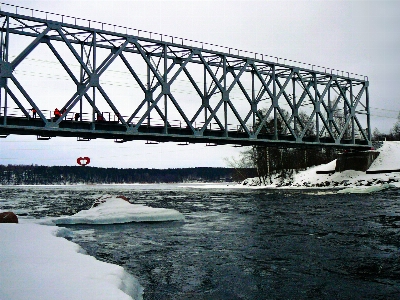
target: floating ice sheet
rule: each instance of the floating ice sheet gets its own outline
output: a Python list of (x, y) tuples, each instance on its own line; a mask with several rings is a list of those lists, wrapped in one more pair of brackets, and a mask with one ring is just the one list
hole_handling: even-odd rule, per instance
[(111, 224), (135, 222), (147, 222), (170, 221), (176, 221), (183, 220), (184, 216), (179, 212), (172, 209), (158, 208), (154, 208), (143, 205), (136, 204), (132, 204), (120, 198), (113, 196), (101, 197), (106, 200), (95, 207), (93, 206), (87, 210), (83, 210), (71, 216), (60, 217), (53, 220), (54, 223), (59, 224)]

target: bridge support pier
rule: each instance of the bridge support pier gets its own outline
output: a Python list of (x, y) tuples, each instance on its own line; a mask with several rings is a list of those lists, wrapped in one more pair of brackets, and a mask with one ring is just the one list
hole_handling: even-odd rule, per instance
[(358, 152), (347, 152), (339, 154), (338, 159), (337, 157), (335, 172), (341, 172), (346, 170), (367, 171), (373, 162), (379, 155), (380, 151), (360, 151)]

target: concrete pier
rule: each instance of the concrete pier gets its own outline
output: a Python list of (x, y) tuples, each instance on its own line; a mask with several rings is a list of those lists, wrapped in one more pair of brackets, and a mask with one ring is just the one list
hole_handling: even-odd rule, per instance
[(347, 152), (339, 154), (338, 159), (337, 157), (335, 172), (341, 172), (346, 170), (367, 171), (373, 162), (379, 155), (379, 151), (360, 151), (358, 152)]

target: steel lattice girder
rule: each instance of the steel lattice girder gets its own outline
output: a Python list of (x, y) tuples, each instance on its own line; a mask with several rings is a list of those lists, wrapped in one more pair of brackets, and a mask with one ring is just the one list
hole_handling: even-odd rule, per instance
[[(1, 133), (31, 134), (87, 137), (116, 138), (124, 140), (144, 139), (166, 141), (210, 142), (214, 143), (252, 145), (258, 144), (292, 146), (306, 145), (363, 148), (370, 146), (371, 142), (368, 81), (288, 65), (169, 42), (4, 12), (0, 12), (1, 28), (1, 82)], [(45, 110), (51, 109), (38, 101), (39, 96), (31, 96), (19, 79), (19, 66), (33, 53), (46, 63), (47, 57), (41, 57), (39, 47), (47, 47), (56, 62), (63, 68), (75, 90), (61, 105), (62, 116), (58, 119), (46, 117)], [(104, 75), (118, 61), (124, 68), (125, 75), (140, 92), (141, 100), (133, 104), (131, 98), (119, 104), (108, 93), (102, 82)], [(104, 114), (104, 107), (99, 106), (100, 97), (117, 122), (99, 122), (95, 116)], [(8, 112), (9, 98), (17, 105), (19, 113), (15, 117)], [(11, 47), (13, 40), (27, 40), (25, 47), (16, 51)], [(78, 111), (80, 119), (72, 121), (66, 118), (72, 113)], [(29, 118), (29, 107), (37, 111), (38, 119)], [(188, 92), (178, 96), (180, 87)], [(91, 116), (89, 120), (81, 119), (84, 114)], [(85, 111), (82, 102), (88, 104)], [(179, 127), (172, 124), (179, 121)], [(125, 107), (129, 101), (130, 109)], [(140, 74), (145, 69), (146, 75)]]

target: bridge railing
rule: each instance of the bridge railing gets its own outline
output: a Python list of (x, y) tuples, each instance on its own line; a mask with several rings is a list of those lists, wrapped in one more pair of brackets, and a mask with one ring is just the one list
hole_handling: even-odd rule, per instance
[[(80, 112), (70, 111), (63, 119), (69, 121), (85, 122), (89, 122), (93, 122), (92, 113), (82, 112), (82, 119), (80, 116)], [(4, 116), (7, 111), (7, 117), (25, 118), (28, 119), (21, 110), (20, 108), (16, 107), (6, 107), (2, 106), (0, 109), (0, 117)], [(101, 113), (101, 114), (104, 119), (102, 121), (106, 122), (110, 122), (117, 123), (121, 124), (120, 120), (117, 115), (112, 112), (105, 111)], [(175, 128), (184, 129), (188, 128), (183, 120), (176, 119), (172, 119), (167, 121), (169, 128)], [(151, 117), (149, 119), (151, 123), (143, 122), (142, 125), (144, 126), (161, 127), (165, 126), (164, 120), (160, 118), (155, 118)], [(45, 109), (41, 111), (45, 117), (49, 120), (53, 120), (55, 116), (54, 110)], [(241, 131), (241, 125), (228, 123), (228, 131)], [(212, 121), (207, 129), (212, 130), (219, 130), (218, 123)], [(206, 122), (193, 122), (193, 127), (197, 129), (201, 129)], [(140, 119), (140, 117), (135, 117), (128, 124), (132, 125), (136, 125)], [(30, 118), (33, 118), (33, 113), (32, 109), (28, 110)], [(122, 118), (126, 119), (129, 117), (122, 114)], [(75, 121), (75, 115), (78, 114), (79, 118)], [(99, 120), (95, 114), (95, 122)], [(37, 114), (35, 118), (40, 118)]]

